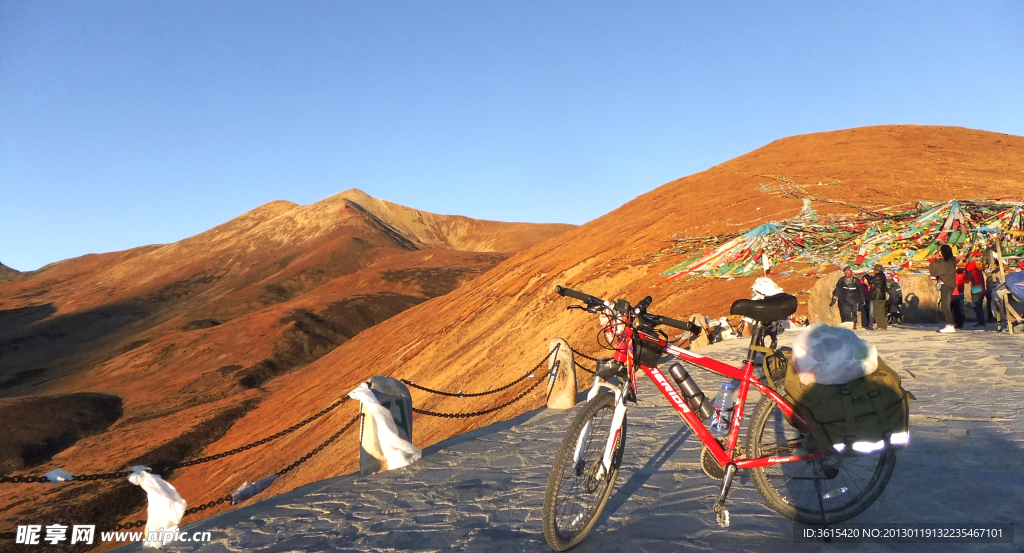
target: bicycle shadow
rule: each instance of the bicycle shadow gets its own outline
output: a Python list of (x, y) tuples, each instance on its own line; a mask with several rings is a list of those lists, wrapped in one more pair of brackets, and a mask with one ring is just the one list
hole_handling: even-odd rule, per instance
[(597, 525), (601, 526), (607, 522), (608, 518), (614, 515), (618, 509), (624, 505), (634, 493), (641, 489), (650, 478), (659, 471), (662, 466), (686, 441), (694, 433), (684, 424), (678, 431), (669, 437), (658, 451), (654, 453), (644, 466), (634, 470), (630, 478), (610, 497), (602, 514), (598, 520)]

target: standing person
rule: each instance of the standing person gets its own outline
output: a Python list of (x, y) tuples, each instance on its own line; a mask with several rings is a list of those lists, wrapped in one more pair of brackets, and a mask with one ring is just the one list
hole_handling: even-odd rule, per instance
[(887, 297), (887, 280), (880, 264), (876, 264), (873, 268), (874, 271), (867, 276), (871, 306), (871, 311), (873, 315), (875, 325), (881, 330), (887, 330), (887, 318), (885, 306)]
[(986, 282), (986, 313), (988, 322), (997, 322), (997, 327), (1000, 320), (995, 291), (998, 286), (1002, 281), (1000, 274), (1000, 262), (995, 243), (990, 243), (986, 249), (984, 254), (983, 261), (984, 271), (987, 275)]
[(956, 271), (956, 286), (951, 299), (951, 308), (953, 313), (955, 329), (961, 330), (965, 322), (964, 305), (965, 307), (964, 282), (966, 271), (959, 267)]
[(903, 302), (903, 295), (898, 276), (893, 275), (891, 283), (889, 287), (887, 304), (891, 306), (891, 310), (894, 315), (893, 323), (902, 323), (901, 307)]
[(871, 301), (870, 297), (869, 284), (865, 275), (859, 278), (863, 295), (861, 306), (861, 316), (864, 329), (873, 329), (874, 325), (871, 324)]
[(956, 288), (956, 259), (949, 244), (940, 246), (940, 258), (933, 261), (929, 266), (929, 274), (940, 282), (940, 310), (945, 320), (946, 326), (938, 331), (946, 333), (955, 332), (954, 320), (951, 308), (952, 293)]
[(972, 298), (972, 302), (976, 318), (975, 328), (984, 328), (986, 325), (986, 316), (983, 304), (983, 298), (986, 297), (985, 283), (985, 279), (982, 272), (974, 261), (969, 261), (966, 266), (965, 284), (970, 287)]
[(840, 312), (842, 322), (853, 322), (855, 330), (857, 325), (857, 318), (859, 309), (864, 297), (862, 286), (857, 278), (854, 276), (850, 267), (843, 268), (844, 276), (839, 279), (834, 290), (830, 307), (835, 306), (838, 301)]

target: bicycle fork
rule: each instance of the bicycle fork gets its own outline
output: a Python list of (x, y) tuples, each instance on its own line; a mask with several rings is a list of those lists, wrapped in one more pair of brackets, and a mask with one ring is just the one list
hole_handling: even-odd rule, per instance
[[(621, 394), (616, 393), (616, 401), (609, 433), (601, 461), (601, 466), (596, 469), (597, 471), (594, 475), (594, 480), (598, 481), (604, 478), (611, 470), (616, 443), (622, 431), (622, 422), (625, 416), (626, 408)], [(593, 420), (586, 423), (578, 438), (573, 457), (573, 467), (577, 466), (585, 446), (589, 439), (592, 428)]]

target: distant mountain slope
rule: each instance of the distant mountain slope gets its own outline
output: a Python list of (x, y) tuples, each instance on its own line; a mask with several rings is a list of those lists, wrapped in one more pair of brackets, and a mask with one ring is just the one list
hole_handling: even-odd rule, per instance
[[(76, 417), (22, 417), (39, 425), (17, 432), (24, 440), (34, 436), (37, 443), (8, 444), (0, 437), (0, 474), (27, 470), (52, 456), (75, 455), (76, 462), (98, 467), (129, 458), (152, 465), (197, 453), (269, 394), (266, 384), (330, 352), (362, 331), (424, 301), (450, 292), (522, 248), (570, 229), (572, 225), (505, 223), (431, 214), (375, 199), (355, 189), (307, 206), (281, 201), (271, 202), (212, 229), (179, 242), (70, 259), (0, 281), (0, 410), (42, 409), (50, 413), (75, 408), (89, 420), (105, 421), (109, 427), (91, 427), (90, 436), (50, 422)], [(95, 399), (64, 399), (83, 392), (99, 392)], [(110, 422), (111, 401), (118, 404), (116, 422)], [(51, 500), (78, 508), (62, 499), (62, 489)], [(47, 513), (46, 503), (31, 506)], [(92, 497), (104, 505), (103, 492)]]

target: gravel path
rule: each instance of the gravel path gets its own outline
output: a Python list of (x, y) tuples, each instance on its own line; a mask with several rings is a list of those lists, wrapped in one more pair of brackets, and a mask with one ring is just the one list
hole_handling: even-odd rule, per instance
[[(858, 331), (904, 379), (904, 386), (919, 398), (911, 404), (912, 447), (899, 452), (893, 478), (877, 502), (851, 522), (1014, 523), (1018, 532), (1013, 544), (857, 544), (793, 543), (794, 524), (767, 509), (747, 476), (737, 478), (729, 498), (732, 526), (720, 529), (711, 510), (720, 483), (705, 476), (699, 465), (700, 445), (646, 378), (639, 385), (640, 404), (629, 411), (629, 438), (617, 485), (599, 525), (575, 552), (715, 550), (769, 552), (805, 551), (1024, 551), (1024, 482), (1024, 338), (980, 331), (942, 335), (929, 328), (891, 328), (885, 332)], [(201, 545), (169, 544), (167, 551), (231, 552), (242, 551), (549, 551), (541, 533), (540, 510), (551, 461), (574, 409), (563, 412), (540, 409), (427, 448), (423, 459), (411, 467), (366, 477), (350, 475), (328, 479), (188, 526), (187, 531), (212, 531), (213, 542)], [(731, 340), (700, 352), (736, 364), (744, 357), (745, 341)], [(714, 394), (719, 382), (712, 374), (696, 370), (694, 376), (705, 391)], [(779, 342), (789, 344), (795, 335), (788, 333)]]

